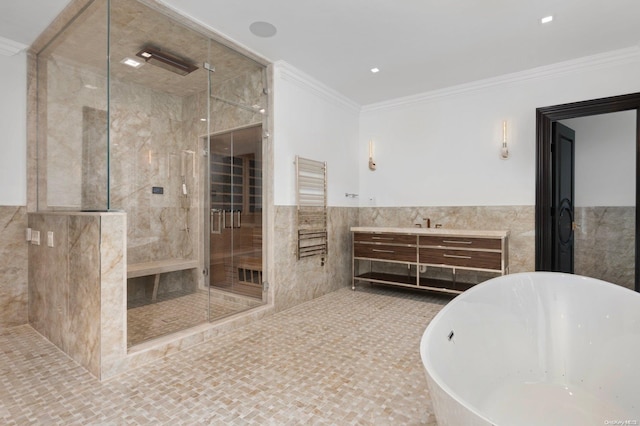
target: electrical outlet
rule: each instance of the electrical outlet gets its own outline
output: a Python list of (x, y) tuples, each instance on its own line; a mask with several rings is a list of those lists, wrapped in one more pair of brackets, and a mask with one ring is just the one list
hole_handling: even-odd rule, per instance
[(31, 241), (32, 237), (32, 229), (30, 228), (26, 228), (25, 237), (26, 241), (29, 242)]
[(47, 238), (47, 243), (48, 247), (54, 247), (54, 234), (52, 231), (48, 231)]
[(36, 245), (40, 245), (40, 231), (32, 230), (31, 235), (31, 244)]

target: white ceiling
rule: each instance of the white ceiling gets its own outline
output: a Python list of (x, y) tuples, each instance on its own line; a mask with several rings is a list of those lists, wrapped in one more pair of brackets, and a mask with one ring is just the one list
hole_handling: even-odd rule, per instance
[[(298, 0), (157, 0), (202, 24), (218, 31), (239, 44), (272, 61), (283, 60), (361, 105), (384, 101), (608, 51), (640, 46), (640, 0)], [(29, 45), (64, 6), (68, 0), (13, 0), (0, 3), (0, 36)], [(249, 25), (256, 21), (265, 21), (277, 26), (276, 36), (261, 39), (250, 32)], [(553, 23), (541, 25), (540, 18), (547, 15), (554, 15)], [(375, 75), (368, 70), (377, 66), (381, 71)]]

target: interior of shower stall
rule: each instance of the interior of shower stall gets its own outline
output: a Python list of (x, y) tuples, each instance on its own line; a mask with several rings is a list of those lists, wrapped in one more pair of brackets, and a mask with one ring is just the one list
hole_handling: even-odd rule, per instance
[(132, 0), (86, 1), (86, 5), (37, 55), (38, 165), (37, 169), (38, 211), (122, 211), (126, 213), (127, 259), (127, 346), (133, 345), (259, 306), (267, 300), (263, 287), (263, 165), (264, 135), (268, 130), (268, 84), (266, 66), (159, 10), (152, 2)]

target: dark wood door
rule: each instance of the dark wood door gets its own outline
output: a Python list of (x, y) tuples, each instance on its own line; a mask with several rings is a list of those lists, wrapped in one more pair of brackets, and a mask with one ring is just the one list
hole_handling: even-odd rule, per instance
[(574, 208), (575, 132), (568, 127), (558, 122), (554, 122), (552, 126), (553, 137), (552, 142), (553, 197), (552, 213), (553, 271), (574, 273)]

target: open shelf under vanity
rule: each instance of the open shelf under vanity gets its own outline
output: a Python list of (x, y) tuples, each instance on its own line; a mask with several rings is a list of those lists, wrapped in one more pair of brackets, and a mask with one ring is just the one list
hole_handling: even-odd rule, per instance
[[(449, 229), (361, 227), (352, 227), (352, 287), (354, 291), (358, 282), (366, 282), (457, 294), (464, 292), (488, 276), (508, 274), (508, 231), (455, 230)], [(461, 281), (459, 276), (462, 271), (466, 275)]]

